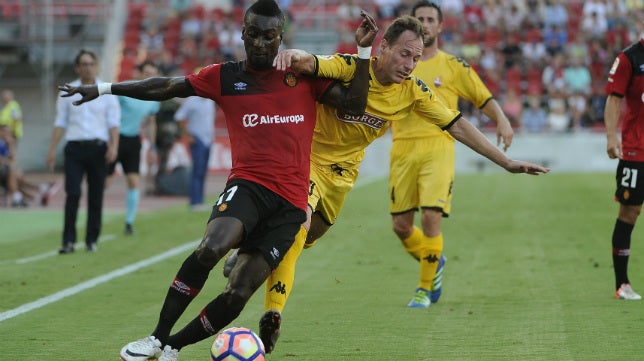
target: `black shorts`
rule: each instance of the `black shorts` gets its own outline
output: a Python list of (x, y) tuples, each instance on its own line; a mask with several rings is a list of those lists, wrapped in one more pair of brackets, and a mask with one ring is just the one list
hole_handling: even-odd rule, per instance
[(642, 205), (644, 201), (644, 162), (637, 162), (620, 160), (616, 172), (616, 185), (615, 198), (620, 204), (627, 205)]
[(139, 173), (140, 167), (140, 163), (141, 143), (140, 136), (128, 136), (120, 135), (119, 137), (118, 154), (115, 162), (109, 165), (108, 174), (113, 174), (115, 169), (116, 163), (120, 163), (125, 174), (132, 173)]
[(268, 189), (256, 183), (241, 179), (231, 179), (213, 207), (209, 221), (219, 217), (231, 217), (239, 219), (244, 224), (245, 236), (239, 248), (239, 252), (246, 253), (259, 251), (269, 264), (271, 268), (275, 269), (294, 242), (295, 237), (306, 218), (306, 212), (298, 208), (280, 196)]

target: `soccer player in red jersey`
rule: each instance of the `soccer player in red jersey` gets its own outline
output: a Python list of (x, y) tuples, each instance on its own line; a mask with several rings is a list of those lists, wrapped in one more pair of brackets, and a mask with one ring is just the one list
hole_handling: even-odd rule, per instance
[[(168, 291), (155, 329), (150, 336), (130, 343), (122, 348), (119, 356), (126, 361), (135, 361), (156, 358), (163, 361), (177, 360), (180, 348), (205, 339), (218, 332), (238, 316), (251, 296), (277, 266), (292, 244), (296, 235), (306, 218), (311, 142), (316, 119), (316, 101), (328, 104), (350, 114), (361, 115), (366, 106), (369, 80), (369, 60), (354, 59), (359, 69), (348, 87), (339, 82), (303, 76), (292, 69), (278, 70), (272, 67), (281, 42), (285, 16), (274, 0), (259, 0), (249, 7), (244, 16), (243, 37), (247, 60), (209, 65), (197, 74), (174, 78), (158, 77), (135, 82), (108, 84), (104, 86), (72, 87), (65, 85), (58, 88), (69, 96), (77, 96), (76, 105), (92, 100), (102, 94), (109, 93), (146, 100), (159, 100), (196, 95), (214, 100), (224, 110), (232, 148), (232, 168), (225, 188), (214, 206), (201, 244), (183, 263)], [(231, 248), (239, 248), (239, 259), (231, 273), (224, 291), (202, 309), (201, 313), (180, 331), (171, 335), (173, 326), (204, 285), (210, 271)], [(363, 20), (355, 34), (358, 47), (370, 47), (377, 32), (375, 19), (363, 12)]]
[[(612, 252), (615, 280), (615, 299), (640, 300), (641, 296), (632, 289), (628, 276), (628, 265), (632, 232), (644, 202), (644, 40), (641, 39), (618, 54), (610, 70), (606, 89), (607, 96), (605, 111), (605, 121), (607, 136), (607, 152), (610, 159), (619, 158), (616, 174), (616, 185), (615, 198), (620, 204), (618, 215), (613, 231), (612, 240)], [(621, 117), (621, 142), (616, 131)], [(622, 99), (626, 100), (626, 111), (622, 114)]]

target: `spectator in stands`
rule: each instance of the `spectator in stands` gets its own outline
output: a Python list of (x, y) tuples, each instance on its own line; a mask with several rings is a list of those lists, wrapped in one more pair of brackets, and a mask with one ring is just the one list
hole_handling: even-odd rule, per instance
[(143, 20), (142, 25), (145, 29), (151, 28), (164, 29), (165, 26), (172, 17), (176, 17), (177, 15), (172, 8), (168, 2), (168, 0), (151, 0), (146, 7), (145, 16)]
[(482, 19), (486, 27), (498, 26), (503, 23), (503, 17), (504, 13), (502, 5), (500, 4), (498, 0), (484, 0), (482, 8)]
[(361, 7), (356, 4), (356, 0), (348, 0), (343, 2), (336, 8), (336, 15), (339, 22), (340, 27), (346, 29), (350, 30), (353, 36), (353, 25), (356, 21), (360, 19), (360, 15)]
[(165, 76), (169, 76), (173, 74), (179, 67), (171, 51), (167, 49), (163, 49), (160, 56), (160, 60), (158, 64), (159, 71), (161, 75)]
[(505, 31), (519, 33), (522, 29), (522, 25), (524, 24), (526, 13), (515, 1), (508, 6), (504, 9), (503, 14), (503, 22), (505, 25)]
[(605, 17), (600, 16), (598, 12), (593, 12), (588, 15), (584, 15), (584, 18), (582, 19), (581, 28), (583, 31), (591, 36), (600, 37), (604, 37), (608, 30), (608, 23)]
[[(606, 5), (603, 0), (585, 0), (583, 3), (583, 9), (582, 7), (583, 16), (586, 17), (592, 16), (594, 13), (597, 17), (605, 20), (607, 13), (607, 9)], [(575, 14), (578, 15), (580, 14)]]
[[(118, 131), (120, 123), (120, 107), (116, 97), (109, 95), (91, 103), (75, 106), (71, 105), (80, 96), (68, 97), (59, 97), (57, 103), (57, 112), (47, 157), (48, 169), (54, 170), (56, 147), (65, 132), (66, 142), (64, 152), (65, 190), (66, 191), (64, 225), (60, 254), (73, 253), (76, 240), (76, 224), (83, 179), (87, 178), (88, 202), (88, 213), (85, 240), (87, 251), (96, 251), (102, 224), (102, 213), (105, 181), (107, 174), (107, 163), (113, 162), (116, 158), (118, 147)], [(69, 84), (72, 86), (102, 84), (101, 80), (97, 79), (98, 59), (94, 52), (82, 48), (75, 57), (74, 64), (79, 78)]]
[(590, 72), (587, 66), (583, 65), (582, 58), (574, 57), (570, 59), (570, 64), (564, 70), (564, 81), (567, 93), (577, 93), (586, 95), (590, 94), (591, 86), (591, 79)]
[(594, 82), (592, 88), (593, 89), (588, 101), (587, 111), (582, 119), (582, 127), (595, 129), (600, 128), (603, 130), (604, 126), (604, 115), (607, 96), (604, 91), (604, 84), (601, 82)]
[[(189, 146), (192, 163), (189, 192), (189, 208), (194, 211), (211, 209), (212, 208), (204, 203), (204, 196), (211, 149), (215, 134), (214, 126), (215, 120), (215, 103), (210, 99), (204, 98), (197, 96), (187, 97), (175, 113), (174, 118), (179, 123), (180, 135)], [(202, 69), (198, 67), (195, 73), (199, 72)]]
[(395, 7), (399, 4), (400, 0), (374, 0), (377, 8), (377, 14), (379, 19), (392, 19), (395, 15)]
[(543, 39), (547, 51), (550, 56), (554, 56), (562, 52), (568, 41), (568, 36), (566, 28), (555, 24), (551, 27), (545, 29)]
[(570, 128), (570, 120), (567, 112), (565, 95), (562, 90), (558, 89), (552, 92), (548, 98), (548, 113), (547, 117), (549, 130), (556, 132), (567, 132)]
[(224, 18), (223, 26), (218, 33), (220, 45), (221, 45), (221, 51), (225, 61), (232, 61), (243, 58), (243, 42), (241, 36), (241, 30), (231, 17)]
[(531, 37), (528, 41), (521, 43), (521, 62), (526, 62), (528, 67), (532, 66), (536, 66), (542, 68), (545, 62), (548, 55), (544, 43), (539, 39), (535, 37)]
[(503, 96), (501, 108), (509, 120), (513, 128), (520, 128), (521, 115), (523, 111), (523, 103), (520, 96), (515, 89), (510, 88), (506, 90), (505, 95)]
[(158, 28), (151, 26), (146, 29), (141, 36), (140, 45), (146, 53), (147, 58), (153, 58), (157, 59), (163, 51), (164, 47), (164, 40), (163, 35)]
[[(0, 124), (0, 184), (5, 190), (6, 198), (10, 196), (12, 207), (25, 207), (28, 205), (25, 201), (22, 192), (19, 191), (18, 184), (18, 178), (16, 170), (16, 161), (15, 146), (14, 139), (11, 128), (5, 124)], [(8, 203), (6, 200), (4, 204)]]
[(590, 64), (589, 51), (588, 43), (586, 34), (582, 33), (577, 33), (573, 41), (566, 47), (564, 51), (568, 59), (575, 58), (582, 59), (583, 64)]
[(501, 52), (504, 57), (504, 65), (506, 70), (516, 65), (520, 65), (522, 62), (521, 57), (522, 53), (522, 49), (519, 45), (518, 38), (518, 34), (510, 32), (506, 32), (504, 36), (504, 40), (501, 48)]
[(537, 133), (545, 131), (548, 129), (548, 121), (546, 112), (541, 105), (540, 97), (532, 95), (528, 97), (527, 104), (528, 102), (528, 107), (524, 109), (521, 115), (521, 129), (529, 133)]
[[(547, 31), (554, 27), (563, 28), (566, 26), (568, 19), (569, 14), (567, 9), (564, 5), (562, 0), (547, 0), (544, 7), (543, 18), (543, 22), (545, 30)], [(579, 16), (579, 14), (575, 14), (572, 16)]]
[(545, 68), (542, 74), (542, 81), (544, 88), (549, 93), (553, 93), (556, 91), (563, 91), (565, 87), (564, 74), (565, 64), (565, 60), (562, 54), (557, 54), (551, 58), (549, 64)]
[(17, 146), (18, 141), (22, 138), (23, 134), (22, 111), (19, 103), (15, 100), (13, 91), (9, 89), (5, 89), (0, 92), (0, 96), (4, 105), (0, 113), (0, 125), (7, 125), (9, 128), (9, 132)]
[(587, 95), (579, 91), (575, 91), (568, 94), (567, 100), (567, 104), (569, 112), (570, 120), (570, 131), (579, 131), (582, 127), (582, 119), (587, 110), (588, 102)]

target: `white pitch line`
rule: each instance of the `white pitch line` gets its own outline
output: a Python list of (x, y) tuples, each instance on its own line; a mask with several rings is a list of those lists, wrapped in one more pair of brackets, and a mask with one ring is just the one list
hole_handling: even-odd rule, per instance
[(0, 313), (0, 322), (13, 318), (20, 315), (40, 308), (68, 297), (97, 286), (101, 284), (136, 271), (140, 269), (156, 263), (181, 253), (189, 249), (195, 248), (202, 240), (196, 240), (177, 247), (176, 247), (158, 255), (149, 258), (121, 268), (71, 287), (29, 303), (23, 305), (8, 311)]
[[(6, 264), (10, 263), (21, 264), (25, 264), (31, 262), (40, 260), (54, 256), (58, 255), (58, 250), (46, 252), (36, 255), (15, 260), (2, 261), (0, 264)], [(112, 240), (116, 238), (116, 235), (112, 234), (107, 234), (99, 238), (100, 243), (106, 242)], [(81, 249), (86, 246), (83, 244), (76, 249)]]

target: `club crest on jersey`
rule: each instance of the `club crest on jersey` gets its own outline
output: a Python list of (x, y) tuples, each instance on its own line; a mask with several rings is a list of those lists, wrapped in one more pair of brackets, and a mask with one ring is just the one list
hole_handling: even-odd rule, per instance
[(440, 87), (444, 84), (443, 83), (440, 78), (441, 77), (436, 77), (433, 81), (433, 82), (436, 87)]
[(221, 203), (223, 204), (219, 205), (218, 210), (220, 212), (224, 212), (227, 208), (228, 207), (227, 203)]
[(298, 81), (298, 80), (296, 76), (293, 72), (289, 72), (285, 74), (283, 80), (285, 85), (289, 86), (290, 87), (294, 87), (297, 85)]
[(338, 120), (348, 123), (363, 124), (371, 128), (376, 129), (381, 129), (386, 124), (386, 120), (376, 116), (369, 114), (365, 112), (363, 115), (357, 116), (353, 116), (336, 109), (335, 113)]

